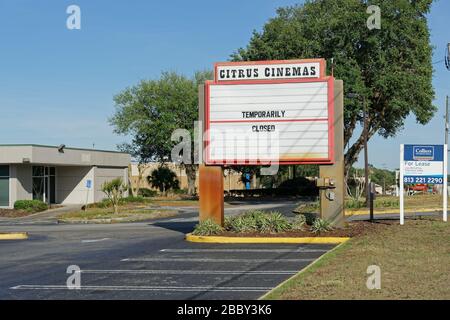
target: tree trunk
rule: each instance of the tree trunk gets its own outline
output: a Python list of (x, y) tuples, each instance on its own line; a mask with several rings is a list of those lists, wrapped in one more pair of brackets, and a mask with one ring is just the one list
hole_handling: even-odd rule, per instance
[(197, 166), (195, 165), (184, 165), (185, 169), (187, 178), (188, 186), (188, 195), (192, 196), (196, 194), (196, 188), (195, 186), (196, 180)]
[(136, 196), (136, 192), (133, 185), (132, 180), (132, 165), (130, 165), (132, 164), (128, 165), (128, 181), (130, 188), (129, 188), (131, 191), (132, 196), (134, 197)]
[[(345, 172), (347, 172), (358, 159), (359, 153), (363, 150), (364, 146), (364, 131), (363, 131), (356, 141), (349, 149), (345, 155)], [(371, 127), (368, 131), (368, 137), (367, 141), (369, 142), (370, 138), (377, 132), (377, 130)]]
[(139, 194), (141, 183), (143, 177), (144, 167), (145, 165), (143, 163), (139, 163), (138, 166), (138, 177), (136, 183), (136, 187), (135, 192), (136, 196), (139, 196)]

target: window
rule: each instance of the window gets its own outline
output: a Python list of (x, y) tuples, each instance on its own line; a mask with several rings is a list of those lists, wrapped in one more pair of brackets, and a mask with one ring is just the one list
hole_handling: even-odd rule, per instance
[(5, 206), (5, 207), (9, 206), (9, 166), (7, 165), (0, 165), (0, 206)]

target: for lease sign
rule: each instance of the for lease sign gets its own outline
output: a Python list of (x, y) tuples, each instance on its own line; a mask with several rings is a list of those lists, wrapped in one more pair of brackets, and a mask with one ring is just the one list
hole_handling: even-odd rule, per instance
[[(309, 60), (305, 62), (295, 61), (258, 63), (232, 64), (228, 63), (217, 69), (215, 81), (206, 83), (205, 88), (206, 152), (206, 164), (254, 164), (277, 163), (331, 163), (333, 159), (333, 89), (334, 79), (330, 77), (321, 77), (323, 62)], [(302, 66), (308, 75), (308, 79), (298, 72), (294, 77), (291, 69), (286, 79), (286, 70), (295, 66)], [(283, 68), (278, 79), (276, 71), (274, 76), (264, 76), (265, 70), (275, 70), (272, 68)], [(226, 70), (237, 70), (235, 73), (228, 74)], [(232, 77), (242, 75), (241, 81)], [(244, 70), (243, 75), (239, 70)]]
[(403, 164), (403, 177), (404, 183), (408, 183), (439, 184), (443, 184), (444, 160), (444, 145), (404, 145)]

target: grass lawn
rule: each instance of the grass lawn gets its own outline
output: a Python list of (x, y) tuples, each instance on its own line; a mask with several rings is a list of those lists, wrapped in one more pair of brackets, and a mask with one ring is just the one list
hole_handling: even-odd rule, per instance
[[(441, 299), (450, 299), (450, 223), (431, 219), (422, 220), (407, 220), (405, 226), (389, 223), (381, 223), (370, 232), (362, 236), (353, 238), (321, 258), (314, 264), (288, 281), (264, 298), (269, 299)], [(378, 265), (381, 269), (381, 290), (369, 290), (366, 286), (367, 276), (366, 271), (369, 265)]]
[(93, 222), (97, 220), (100, 222), (126, 222), (169, 217), (177, 214), (177, 212), (172, 210), (166, 210), (148, 209), (148, 207), (143, 205), (129, 205), (120, 207), (118, 215), (114, 213), (112, 208), (88, 208), (85, 212), (83, 210), (65, 213), (59, 216), (58, 219), (63, 222), (91, 221)]
[(190, 206), (194, 207), (199, 205), (199, 204), (198, 200), (176, 200), (160, 198), (161, 199), (156, 199), (152, 201), (152, 205), (157, 206), (170, 206), (179, 207), (177, 206), (184, 207), (190, 207)]
[[(405, 212), (420, 212), (437, 211), (442, 210), (442, 196), (435, 194), (419, 194), (412, 196), (405, 196)], [(377, 196), (374, 202), (374, 214), (391, 213), (399, 213), (399, 198), (394, 196)], [(357, 202), (347, 198), (346, 201), (346, 207), (345, 211), (346, 215), (363, 214), (368, 214), (368, 209), (364, 205), (364, 199)], [(319, 213), (319, 207), (318, 203), (311, 203), (309, 204), (302, 204), (296, 210), (301, 213)], [(450, 201), (448, 207), (450, 210)]]

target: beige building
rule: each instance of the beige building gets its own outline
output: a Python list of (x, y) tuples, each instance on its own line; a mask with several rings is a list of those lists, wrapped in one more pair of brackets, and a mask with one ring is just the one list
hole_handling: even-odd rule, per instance
[[(241, 174), (231, 170), (225, 169), (224, 172), (224, 189), (225, 191), (241, 189), (245, 189), (245, 185), (241, 181)], [(152, 188), (148, 182), (147, 176), (151, 175), (152, 171), (158, 168), (159, 163), (147, 163), (142, 166), (141, 173), (142, 176), (140, 184), (140, 188), (156, 189)], [(180, 183), (180, 189), (187, 189), (188, 185), (187, 180), (187, 176), (185, 170), (181, 166), (171, 163), (167, 163), (168, 167), (174, 172), (175, 172)], [(131, 182), (135, 188), (139, 180), (139, 170), (137, 164), (133, 163), (131, 166)], [(196, 188), (198, 188), (198, 172), (197, 170)]]
[(101, 189), (103, 183), (118, 177), (122, 178), (124, 182), (128, 182), (128, 166), (131, 160), (130, 155), (121, 152), (87, 149), (67, 148), (63, 145), (59, 146), (27, 145), (0, 145), (0, 207), (12, 208), (16, 200), (25, 200), (38, 199), (51, 204), (83, 204), (101, 201), (105, 196)]

